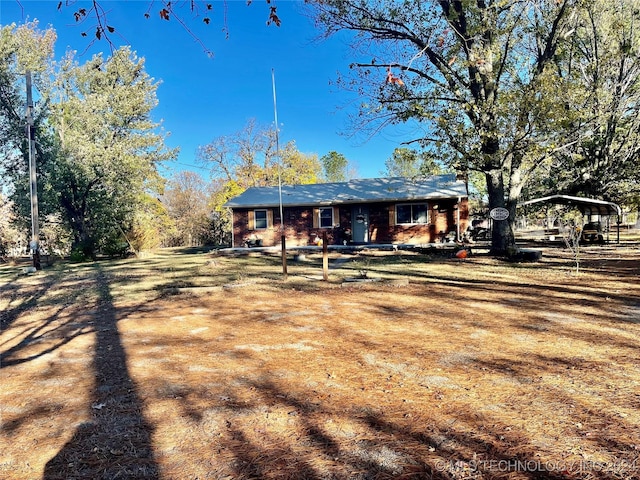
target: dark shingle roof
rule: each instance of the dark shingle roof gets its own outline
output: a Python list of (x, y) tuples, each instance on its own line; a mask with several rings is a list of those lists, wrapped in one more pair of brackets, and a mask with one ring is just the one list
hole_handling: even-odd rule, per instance
[[(347, 182), (300, 185), (282, 185), (282, 206), (306, 206), (382, 202), (396, 202), (432, 199), (467, 197), (465, 182), (456, 179), (455, 174), (445, 174), (413, 179), (402, 177), (363, 179), (355, 179)], [(279, 206), (279, 192), (277, 187), (256, 187), (250, 188), (238, 196), (228, 201), (224, 206), (234, 208), (265, 207)]]

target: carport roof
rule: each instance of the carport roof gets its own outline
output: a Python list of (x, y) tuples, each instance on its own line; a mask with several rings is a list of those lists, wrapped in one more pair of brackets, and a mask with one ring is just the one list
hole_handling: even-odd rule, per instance
[[(380, 202), (398, 202), (450, 198), (467, 197), (466, 185), (463, 181), (457, 180), (455, 174), (446, 174), (414, 179), (400, 177), (365, 179), (355, 179), (347, 182), (299, 185), (282, 185), (282, 206), (314, 206)], [(279, 205), (279, 196), (278, 187), (253, 187), (227, 202), (224, 206), (234, 208), (274, 207)]]
[(615, 203), (596, 199), (592, 199), (584, 197), (579, 197), (564, 195), (554, 195), (533, 199), (519, 203), (518, 206), (525, 206), (544, 202), (548, 203), (566, 205), (575, 207), (581, 211), (583, 215), (603, 215), (601, 216), (621, 215), (621, 208)]

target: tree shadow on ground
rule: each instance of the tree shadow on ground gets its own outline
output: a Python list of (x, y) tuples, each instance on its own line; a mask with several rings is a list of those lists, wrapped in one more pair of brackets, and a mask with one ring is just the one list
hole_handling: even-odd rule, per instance
[(108, 479), (125, 478), (148, 479), (159, 478), (159, 469), (153, 455), (152, 438), (153, 427), (144, 419), (143, 406), (128, 370), (126, 354), (118, 331), (116, 311), (110, 291), (107, 277), (98, 264), (96, 274), (99, 296), (95, 325), (96, 340), (93, 363), (95, 381), (89, 410), (93, 420), (81, 424), (67, 443), (46, 465), (43, 480), (58, 480), (74, 478)]
[(40, 284), (30, 289), (25, 287), (18, 281), (21, 277), (19, 274), (15, 273), (11, 275), (4, 275), (2, 280), (6, 280), (3, 285), (0, 285), (0, 296), (6, 301), (7, 306), (4, 310), (0, 311), (0, 329), (4, 331), (12, 325), (22, 313), (38, 305), (38, 303), (46, 294), (49, 288), (56, 284), (60, 276), (55, 274), (45, 277)]
[[(326, 411), (292, 392), (285, 391), (270, 381), (252, 383), (252, 388), (274, 401), (274, 408), (280, 405), (298, 420), (303, 433), (297, 439), (297, 448), (303, 445), (303, 456), (288, 448), (286, 441), (266, 447), (250, 441), (241, 428), (235, 426), (228, 448), (235, 453), (235, 474), (240, 478), (294, 478), (314, 480), (324, 478), (347, 478), (344, 472), (350, 472), (348, 478), (357, 479), (389, 479), (393, 478), (443, 480), (459, 479), (502, 478), (507, 474), (519, 473), (519, 478), (560, 480), (568, 477), (561, 473), (547, 470), (525, 451), (519, 456), (502, 449), (501, 442), (493, 442), (473, 433), (467, 428), (458, 428), (446, 424), (416, 425), (411, 422), (397, 423), (391, 420), (383, 413), (372, 410), (360, 412), (349, 407), (343, 412)], [(367, 434), (354, 436), (352, 442), (339, 444), (324, 427), (325, 422), (339, 421), (341, 415), (360, 424)], [(323, 459), (326, 469), (318, 467), (317, 459)], [(282, 464), (284, 458), (288, 459), (286, 466)]]
[[(77, 338), (93, 332), (92, 321), (77, 312), (72, 302), (51, 293), (53, 289), (81, 290), (81, 285), (75, 280), (65, 280), (60, 272), (51, 272), (26, 284), (18, 281), (18, 276), (0, 288), (0, 293), (8, 306), (0, 314), (0, 324), (2, 333), (10, 331), (0, 345), (0, 369), (29, 362), (55, 351)], [(44, 318), (37, 314), (38, 310), (44, 312)]]

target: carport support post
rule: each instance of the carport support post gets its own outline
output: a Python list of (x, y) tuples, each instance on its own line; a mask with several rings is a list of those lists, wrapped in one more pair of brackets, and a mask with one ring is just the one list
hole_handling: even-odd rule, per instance
[(460, 242), (461, 240), (460, 225), (460, 209), (461, 197), (458, 197), (456, 207), (456, 241)]
[(327, 232), (323, 230), (323, 239), (322, 237), (323, 243), (323, 279), (324, 281), (328, 281), (328, 247)]

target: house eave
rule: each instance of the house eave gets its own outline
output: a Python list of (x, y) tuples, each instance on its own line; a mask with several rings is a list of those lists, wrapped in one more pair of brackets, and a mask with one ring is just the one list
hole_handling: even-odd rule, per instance
[[(283, 208), (302, 207), (323, 207), (349, 205), (378, 204), (381, 203), (407, 203), (424, 201), (443, 200), (450, 200), (465, 199), (469, 196), (457, 194), (458, 195), (437, 195), (425, 197), (405, 198), (402, 197), (389, 199), (367, 200), (344, 200), (331, 202), (301, 203), (282, 203)], [(279, 208), (280, 203), (261, 203), (259, 204), (247, 204), (239, 205), (225, 204), (225, 208), (238, 209), (274, 208)]]

